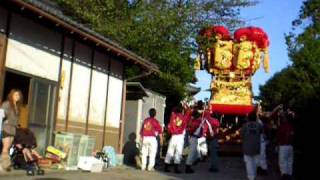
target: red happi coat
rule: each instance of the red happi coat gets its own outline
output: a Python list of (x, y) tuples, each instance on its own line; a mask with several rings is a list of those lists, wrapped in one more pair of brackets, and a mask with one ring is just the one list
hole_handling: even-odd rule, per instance
[(159, 122), (159, 121), (154, 118), (148, 117), (150, 118), (146, 118), (143, 123), (140, 133), (140, 135), (144, 137), (149, 136), (157, 136), (158, 134), (162, 134), (162, 128)]
[(191, 118), (191, 110), (187, 110), (186, 114), (184, 115), (181, 113), (176, 113), (172, 112), (170, 119), (170, 121), (168, 125), (168, 130), (170, 134), (175, 135), (183, 134), (186, 129), (187, 125)]
[[(204, 136), (209, 139), (211, 139), (215, 137), (217, 137), (219, 126), (220, 128), (220, 123), (217, 119), (213, 118), (210, 116), (206, 116), (205, 118), (207, 119), (207, 123), (204, 124)], [(211, 131), (210, 129), (211, 127)]]
[[(200, 118), (194, 119), (191, 120), (188, 125), (188, 129), (187, 129), (190, 136), (194, 136), (195, 131), (197, 130), (201, 123), (201, 116)], [(203, 131), (202, 132), (199, 136), (200, 137), (204, 136)]]
[[(202, 128), (198, 137), (203, 137), (212, 138), (218, 133), (218, 129), (220, 125), (219, 121), (216, 119), (211, 117), (209, 111), (204, 111), (206, 112), (203, 112), (202, 116), (196, 119), (194, 119), (190, 122), (188, 127), (188, 131), (191, 136), (194, 136), (195, 134), (195, 133), (199, 127), (199, 126), (203, 126), (200, 128)], [(211, 131), (210, 129), (211, 126)]]

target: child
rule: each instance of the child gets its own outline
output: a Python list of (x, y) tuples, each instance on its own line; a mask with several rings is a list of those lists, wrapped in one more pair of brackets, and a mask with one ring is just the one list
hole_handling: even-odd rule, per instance
[(140, 134), (141, 134), (142, 140), (142, 163), (141, 168), (142, 170), (146, 170), (147, 156), (149, 156), (149, 162), (147, 170), (149, 171), (153, 171), (154, 169), (155, 161), (157, 150), (158, 143), (156, 138), (159, 134), (160, 136), (160, 144), (162, 144), (162, 135), (161, 137), (162, 132), (162, 128), (159, 123), (157, 119), (155, 119), (156, 114), (156, 110), (152, 107), (149, 111), (149, 115), (150, 117), (145, 119), (142, 126)]
[(15, 135), (13, 143), (17, 149), (18, 150), (22, 151), (22, 152), (27, 163), (30, 162), (32, 162), (38, 159), (41, 159), (42, 157), (35, 149), (37, 146), (36, 138), (35, 137), (33, 133), (33, 132), (26, 128), (17, 128), (16, 131), (16, 135)]
[[(35, 149), (37, 145), (36, 139), (32, 131), (26, 128), (17, 128), (13, 143), (14, 146), (17, 151), (21, 151), (23, 156), (23, 160), (16, 155), (14, 159), (14, 165), (17, 167), (22, 168), (26, 168), (28, 176), (29, 175), (34, 175), (34, 170), (37, 170), (38, 175), (43, 175), (44, 171), (38, 166), (38, 160), (43, 158), (42, 157)], [(21, 162), (24, 160), (26, 162)]]

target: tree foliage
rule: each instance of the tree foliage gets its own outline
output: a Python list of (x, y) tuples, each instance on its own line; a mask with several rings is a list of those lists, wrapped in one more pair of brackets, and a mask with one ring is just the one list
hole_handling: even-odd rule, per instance
[[(59, 5), (64, 9), (65, 13), (96, 31), (117, 42), (141, 56), (146, 58), (155, 63), (159, 66), (162, 73), (158, 76), (153, 76), (143, 81), (148, 87), (166, 95), (170, 97), (178, 97), (177, 100), (183, 97), (186, 83), (190, 82), (194, 75), (192, 63), (190, 55), (196, 51), (196, 46), (194, 39), (199, 29), (210, 24), (221, 24), (233, 29), (237, 27), (242, 22), (239, 18), (239, 8), (256, 4), (249, 0), (155, 0), (63, 0), (56, 0)], [(137, 72), (130, 67), (126, 73), (129, 77)]]
[[(296, 128), (295, 131), (295, 154), (294, 173), (296, 179), (304, 179), (305, 175), (304, 166), (306, 162), (305, 158), (307, 149), (305, 148), (311, 146), (306, 145), (308, 137), (313, 137), (312, 125), (319, 115), (320, 97), (320, 20), (320, 0), (306, 0), (301, 8), (299, 15), (299, 18), (292, 23), (293, 31), (286, 36), (286, 40), (288, 48), (288, 52), (292, 65), (284, 69), (280, 72), (274, 75), (264, 86), (260, 87), (260, 97), (263, 101), (265, 106), (270, 109), (276, 105), (282, 103), (293, 109), (297, 115), (294, 122)], [(300, 30), (298, 34), (296, 30)]]
[(320, 102), (320, 47), (320, 0), (306, 0), (300, 10), (299, 18), (293, 22), (293, 30), (302, 29), (302, 32), (298, 34), (292, 32), (286, 35), (286, 39), (290, 60), (292, 61), (292, 65), (284, 69), (280, 72), (274, 75), (264, 86), (260, 87), (261, 93), (260, 95), (266, 106), (270, 108), (279, 103), (283, 103), (296, 109), (301, 114), (310, 114)]

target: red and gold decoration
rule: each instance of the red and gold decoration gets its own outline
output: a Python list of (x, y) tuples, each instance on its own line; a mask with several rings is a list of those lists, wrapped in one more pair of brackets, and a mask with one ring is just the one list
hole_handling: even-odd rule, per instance
[(144, 129), (147, 131), (152, 131), (153, 129), (152, 124), (149, 122), (148, 122), (144, 125)]
[(180, 127), (182, 125), (183, 121), (178, 117), (175, 119), (175, 123), (177, 127)]
[(269, 40), (267, 35), (261, 28), (255, 27), (250, 27), (240, 28), (235, 31), (232, 39), (228, 30), (222, 26), (209, 26), (201, 30), (197, 39), (199, 50), (195, 63), (195, 70), (205, 69), (214, 76), (211, 84), (212, 98), (210, 102), (212, 111), (224, 114), (245, 115), (253, 110), (252, 101), (253, 96), (251, 79), (254, 74), (259, 68), (262, 60), (265, 71), (269, 73), (269, 56), (268, 52), (269, 44)]
[(219, 135), (218, 140), (219, 138), (218, 142), (221, 144), (228, 143), (236, 144), (240, 144), (241, 143), (240, 134), (240, 129), (233, 129), (226, 127), (220, 127), (219, 132), (220, 132)]

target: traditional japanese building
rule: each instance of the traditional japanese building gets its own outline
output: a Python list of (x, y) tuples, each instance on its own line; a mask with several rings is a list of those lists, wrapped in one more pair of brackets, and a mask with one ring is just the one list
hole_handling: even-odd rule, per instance
[(0, 102), (4, 101), (9, 91), (13, 88), (18, 88), (23, 92), (25, 105), (21, 114), (20, 124), (24, 127), (28, 127), (34, 131), (41, 149), (52, 143), (54, 138), (54, 132), (58, 131), (85, 134), (95, 137), (96, 141), (96, 148), (100, 148), (106, 145), (110, 145), (117, 149), (121, 149), (124, 123), (125, 87), (124, 68), (134, 65), (140, 66), (143, 71), (151, 73), (158, 72), (158, 67), (148, 61), (109, 39), (74, 21), (64, 15), (57, 5), (47, 0), (12, 0), (0, 2)]

